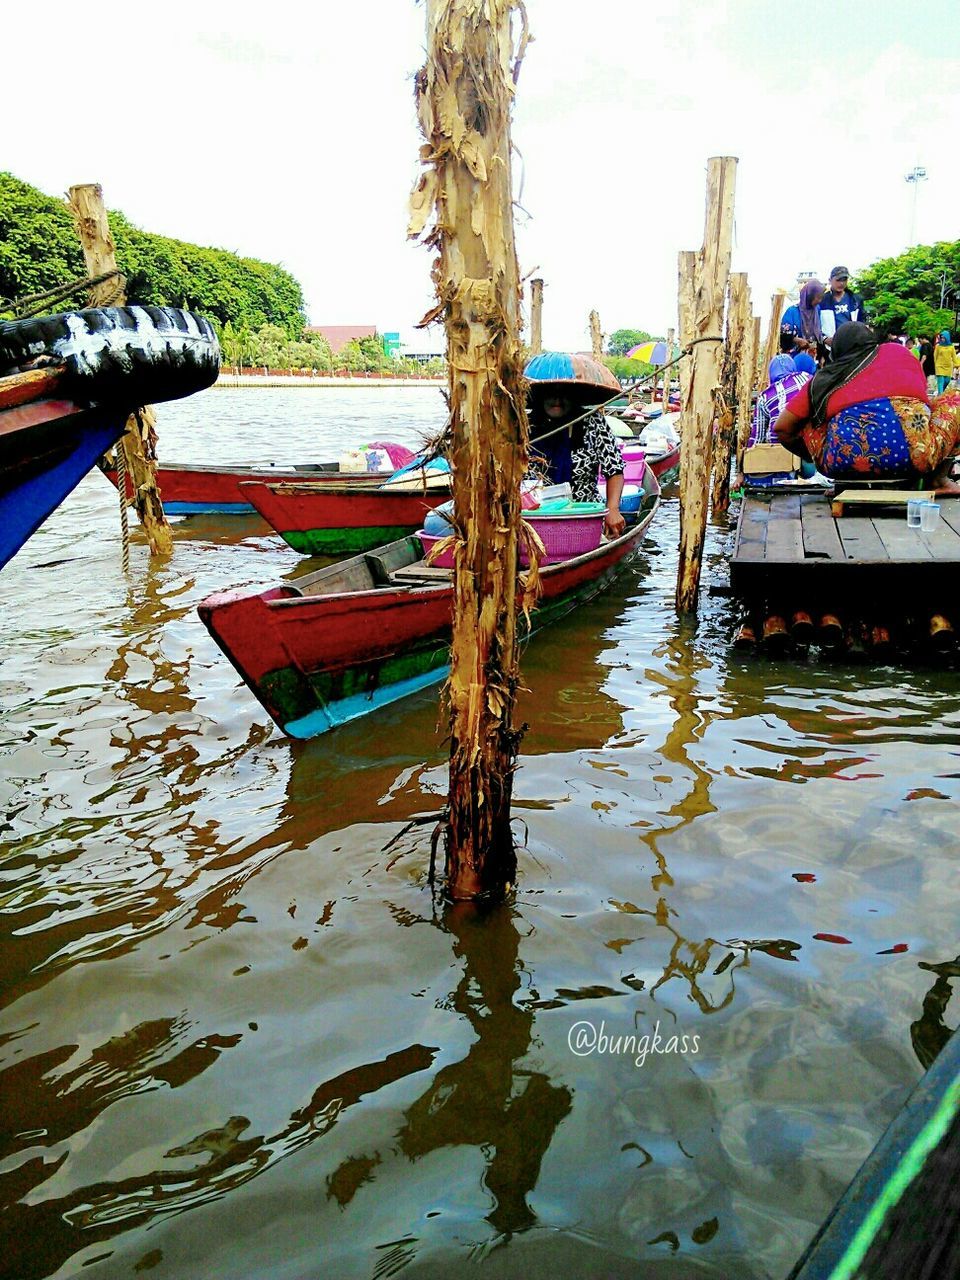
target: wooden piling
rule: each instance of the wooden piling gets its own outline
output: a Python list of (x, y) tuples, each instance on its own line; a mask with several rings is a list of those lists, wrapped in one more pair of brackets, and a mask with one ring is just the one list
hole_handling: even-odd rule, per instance
[(530, 349), (532, 355), (542, 352), (542, 322), (543, 288), (544, 282), (542, 278), (533, 278), (531, 282), (531, 326)]
[(511, 723), (517, 687), (518, 538), (520, 525), (520, 483), (526, 467), (527, 436), (520, 329), (520, 286), (513, 232), (510, 125), (516, 70), (511, 32), (511, 11), (524, 12), (517, 0), (427, 0), (427, 62), (416, 78), (418, 113), (425, 142), (425, 167), (412, 198), (410, 232), (438, 251), (433, 273), (439, 300), (429, 318), (443, 317), (447, 333), (452, 475), (457, 527), (449, 696), (451, 737), (448, 818), (445, 831), (447, 896), (454, 899), (504, 896), (515, 878), (516, 857), (510, 823), (512, 781), (520, 735)]
[(603, 335), (601, 329), (599, 315), (596, 310), (591, 310), (589, 318), (589, 322), (590, 328), (593, 358), (599, 362), (602, 362), (603, 356)]
[[(134, 505), (147, 537), (151, 555), (170, 555), (173, 546), (172, 533), (163, 510), (157, 478), (155, 416), (151, 408), (145, 407), (127, 419), (125, 433), (116, 448), (123, 450), (126, 466), (132, 480)], [(80, 184), (69, 188), (69, 204), (82, 246), (86, 267), (91, 278), (117, 270), (115, 247), (110, 230), (101, 186), (97, 184)], [(91, 287), (88, 300), (90, 306), (125, 306), (126, 298), (121, 276)]]
[[(695, 251), (680, 251), (678, 258), (678, 313), (680, 344), (682, 349), (686, 350), (693, 338), (693, 313), (696, 283), (698, 255)], [(680, 390), (680, 412), (682, 421), (688, 407), (692, 360), (687, 356), (678, 363)]]
[(707, 204), (703, 249), (696, 280), (689, 394), (689, 403), (682, 406), (680, 495), (681, 507), (680, 551), (675, 605), (680, 613), (696, 612), (707, 515), (713, 428), (717, 410), (723, 351), (723, 315), (732, 246), (733, 214), (737, 159), (733, 157), (712, 157), (708, 163)]
[(765, 389), (769, 384), (769, 365), (774, 356), (778, 353), (781, 323), (785, 307), (786, 291), (781, 289), (774, 292), (771, 299), (771, 312), (762, 355), (757, 367), (755, 388), (759, 391)]
[(733, 451), (735, 417), (738, 400), (739, 379), (747, 372), (742, 368), (746, 337), (746, 327), (751, 313), (746, 273), (732, 273), (729, 279), (726, 332), (722, 378), (722, 404), (714, 441), (713, 482), (711, 508), (713, 519), (725, 514), (729, 507), (731, 455)]
[[(742, 475), (744, 453), (747, 447), (752, 423), (752, 395), (754, 388), (754, 375), (760, 338), (761, 319), (754, 315), (747, 320), (742, 371), (738, 381), (736, 470)], [(748, 295), (748, 309), (750, 304)]]

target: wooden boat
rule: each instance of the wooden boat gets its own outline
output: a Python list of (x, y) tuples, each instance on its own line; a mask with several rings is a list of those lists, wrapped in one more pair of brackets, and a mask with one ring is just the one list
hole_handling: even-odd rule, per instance
[(56, 370), (37, 370), (0, 379), (0, 569), (5, 565), (94, 465), (98, 457), (120, 439), (124, 431), (127, 411), (91, 409), (57, 394), (63, 376)]
[(422, 526), (426, 512), (450, 498), (449, 482), (426, 490), (421, 483), (413, 482), (401, 488), (394, 486), (372, 488), (353, 485), (318, 484), (311, 482), (273, 484), (242, 482), (240, 492), (294, 550), (306, 555), (344, 555), (366, 551), (414, 532)]
[(665, 484), (671, 482), (679, 472), (680, 460), (680, 446), (679, 441), (676, 445), (657, 455), (647, 455), (646, 460), (648, 466), (661, 484)]
[[(450, 572), (423, 563), (420, 539), (412, 535), (264, 592), (241, 590), (215, 594), (199, 604), (198, 614), (222, 650), (279, 727), (291, 737), (309, 738), (401, 698), (442, 678), (446, 672), (453, 592)], [(535, 631), (600, 592), (640, 545), (659, 504), (659, 484), (648, 470), (643, 479), (643, 503), (636, 523), (621, 536), (589, 552), (541, 569), (543, 593), (530, 625)]]
[(184, 397), (213, 384), (219, 372), (220, 354), (215, 332), (207, 320), (180, 309), (131, 305), (127, 307), (102, 307), (0, 323), (0, 411), (0, 568), (7, 562), (124, 432), (127, 417), (137, 405)]
[[(188, 465), (158, 466), (158, 481), (164, 510), (168, 516), (203, 514), (234, 515), (252, 515), (256, 511), (239, 487), (245, 483), (292, 483), (308, 481), (363, 488), (377, 487), (387, 476), (365, 472), (340, 471), (338, 462), (284, 466), (222, 466)], [(104, 475), (116, 486), (118, 477), (115, 468), (103, 466)], [(127, 478), (128, 495), (132, 496), (131, 480)]]

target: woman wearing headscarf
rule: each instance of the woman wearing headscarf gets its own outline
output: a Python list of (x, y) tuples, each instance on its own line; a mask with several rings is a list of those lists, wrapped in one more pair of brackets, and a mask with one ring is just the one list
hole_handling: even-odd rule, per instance
[(937, 395), (943, 394), (954, 375), (955, 370), (960, 361), (948, 330), (942, 330), (939, 336), (939, 340), (933, 352), (934, 372), (937, 379)]
[(820, 316), (820, 303), (825, 291), (823, 284), (818, 279), (810, 279), (801, 288), (798, 304), (791, 305), (784, 313), (781, 324), (781, 332), (791, 334), (813, 344), (818, 351), (823, 345), (823, 335)]
[(584, 416), (584, 406), (575, 399), (569, 385), (563, 383), (535, 382), (531, 384), (528, 405), (531, 461), (552, 484), (570, 482), (573, 501), (579, 502), (599, 502), (598, 473), (606, 478), (606, 509), (603, 528), (609, 537), (618, 537), (624, 532), (625, 520), (619, 505), (623, 487), (624, 462), (622, 452), (602, 411), (597, 409)]
[(789, 402), (773, 427), (778, 441), (794, 453), (813, 460), (820, 471), (829, 477), (890, 478), (927, 477), (932, 487), (955, 488), (948, 479), (951, 457), (960, 434), (960, 414), (936, 402), (933, 415), (921, 366), (900, 343), (881, 342), (871, 328), (856, 321), (840, 326), (833, 341), (829, 362)]

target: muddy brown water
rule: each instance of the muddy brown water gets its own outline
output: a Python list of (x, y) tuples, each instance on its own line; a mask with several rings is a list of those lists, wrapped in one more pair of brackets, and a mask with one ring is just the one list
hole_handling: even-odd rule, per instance
[[(487, 1276), (784, 1277), (958, 1017), (951, 981), (959, 972), (956, 808), (960, 767), (960, 682), (955, 674), (742, 660), (730, 650), (730, 601), (707, 594), (697, 626), (678, 624), (672, 608), (678, 503), (668, 496), (640, 556), (607, 593), (531, 643), (524, 657), (526, 735), (515, 793), (521, 876), (514, 901), (488, 914), (433, 904), (426, 882), (430, 831), (446, 785), (435, 690), (306, 744), (286, 741), (251, 698), (197, 620), (195, 604), (214, 589), (297, 574), (308, 566), (255, 518), (180, 521), (172, 560), (153, 567), (136, 532), (128, 580), (120, 574), (115, 493), (93, 474), (6, 569), (0, 583), (0, 908), (2, 919), (0, 1038), (0, 1276), (201, 1277), (212, 1280), (447, 1276), (465, 1267)], [(443, 416), (436, 389), (259, 391), (220, 391), (160, 409), (161, 457), (184, 461), (312, 461), (373, 437), (411, 442)], [(711, 529), (705, 582), (723, 583), (730, 530)]]

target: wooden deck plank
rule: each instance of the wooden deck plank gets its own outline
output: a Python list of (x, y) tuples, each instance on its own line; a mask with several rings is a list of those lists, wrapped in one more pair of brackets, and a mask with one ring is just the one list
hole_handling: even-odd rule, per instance
[(770, 519), (767, 527), (766, 550), (766, 560), (793, 562), (802, 561), (804, 554), (800, 516), (801, 511), (800, 495), (796, 494), (777, 495), (770, 503)]
[(934, 558), (931, 548), (921, 536), (918, 528), (907, 526), (905, 515), (878, 517), (872, 522), (890, 559), (899, 561), (930, 560)]
[(815, 559), (844, 560), (846, 556), (828, 500), (822, 495), (805, 495), (801, 500), (800, 520), (802, 541), (805, 559)]
[(845, 558), (849, 560), (886, 560), (890, 558), (875, 528), (872, 520), (866, 517), (848, 517), (838, 522), (837, 527), (843, 547)]
[(933, 531), (927, 532), (916, 529), (910, 530), (919, 542), (928, 547), (933, 559), (945, 562), (950, 562), (960, 559), (960, 531), (955, 526), (960, 524), (960, 513), (954, 517), (953, 526), (944, 519), (941, 506), (941, 518)]

